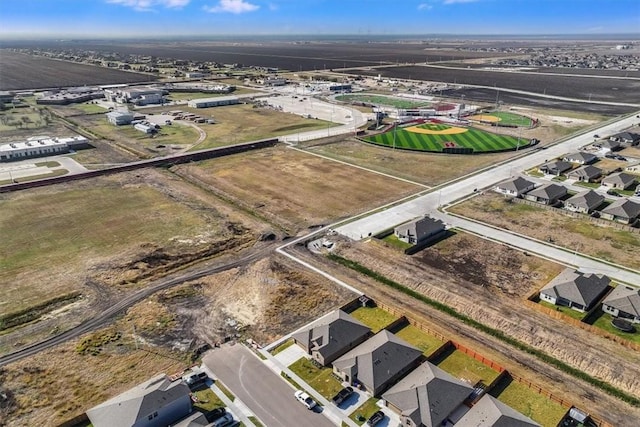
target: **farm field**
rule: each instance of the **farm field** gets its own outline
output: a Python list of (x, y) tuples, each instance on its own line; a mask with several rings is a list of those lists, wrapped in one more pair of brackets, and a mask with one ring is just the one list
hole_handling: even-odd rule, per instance
[(587, 219), (575, 218), (557, 212), (518, 203), (508, 203), (504, 197), (492, 192), (487, 192), (449, 209), (452, 212), (535, 238), (544, 241), (551, 238), (555, 244), (572, 251), (576, 250), (587, 255), (623, 265), (636, 269), (640, 268), (640, 259), (636, 256), (640, 243), (640, 234), (633, 233), (604, 226), (592, 222)]
[(430, 105), (428, 101), (424, 101), (406, 99), (395, 97), (373, 94), (367, 94), (364, 93), (360, 94), (341, 95), (334, 97), (337, 101), (353, 103), (357, 103), (357, 102), (377, 105), (388, 106), (405, 109), (421, 107), (427, 107)]
[(497, 152), (511, 150), (528, 145), (529, 141), (524, 138), (520, 139), (512, 136), (495, 134), (471, 128), (456, 127), (443, 124), (424, 124), (402, 128), (392, 129), (382, 134), (378, 134), (365, 137), (363, 139), (374, 144), (401, 149), (434, 152), (442, 152), (446, 149), (466, 148), (472, 149), (474, 153), (485, 152)]
[(206, 161), (193, 166), (183, 165), (176, 167), (177, 171), (203, 183), (244, 209), (290, 231), (297, 231), (304, 227), (326, 224), (341, 218), (345, 218), (418, 191), (417, 186), (363, 171), (357, 171), (348, 166), (284, 148), (274, 148), (238, 155), (228, 156), (223, 159)]
[(148, 82), (156, 80), (154, 76), (99, 67), (56, 60), (13, 52), (3, 48), (0, 52), (0, 90), (13, 90), (73, 86), (144, 82)]

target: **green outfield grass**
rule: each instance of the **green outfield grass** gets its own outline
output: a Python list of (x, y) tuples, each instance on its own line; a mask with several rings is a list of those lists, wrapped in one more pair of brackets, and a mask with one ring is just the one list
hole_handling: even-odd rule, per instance
[(487, 114), (500, 118), (499, 124), (506, 125), (511, 125), (524, 127), (528, 127), (532, 126), (533, 122), (531, 118), (517, 114), (508, 112), (494, 112)]
[(382, 95), (370, 94), (353, 94), (349, 95), (344, 95), (336, 96), (336, 100), (344, 102), (362, 102), (370, 104), (387, 106), (406, 109), (421, 107), (427, 107), (431, 105), (428, 101), (420, 100), (411, 100), (391, 97)]
[[(476, 152), (495, 152), (512, 150), (519, 146), (523, 147), (529, 144), (528, 139), (521, 139), (518, 143), (518, 138), (505, 135), (499, 135), (467, 127), (467, 132), (454, 134), (425, 134), (408, 131), (402, 128), (397, 128), (396, 130), (392, 129), (386, 133), (373, 135), (363, 139), (374, 144), (404, 149), (433, 152), (442, 152), (447, 143), (454, 143), (456, 147), (472, 148)], [(445, 124), (424, 124), (417, 127), (435, 131), (442, 131), (453, 127)]]

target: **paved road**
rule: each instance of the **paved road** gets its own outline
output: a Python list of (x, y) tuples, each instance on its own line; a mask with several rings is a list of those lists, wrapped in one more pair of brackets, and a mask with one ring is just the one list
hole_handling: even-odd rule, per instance
[(241, 345), (237, 344), (232, 346), (224, 346), (207, 353), (203, 359), (203, 363), (219, 379), (268, 427), (286, 427), (297, 426), (320, 427), (335, 427), (335, 425), (320, 413), (308, 410), (303, 405), (296, 401), (293, 395), (294, 391), (291, 387), (251, 353), (249, 349)]
[(559, 250), (552, 250), (553, 248), (541, 242), (536, 242), (526, 238), (515, 239), (512, 234), (489, 227), (479, 225), (473, 222), (456, 218), (451, 215), (439, 213), (436, 209), (473, 194), (477, 190), (490, 188), (499, 182), (517, 174), (518, 171), (525, 170), (593, 142), (593, 134), (608, 135), (619, 132), (637, 123), (638, 119), (635, 114), (630, 117), (607, 124), (595, 130), (573, 138), (544, 150), (530, 151), (529, 154), (444, 186), (434, 191), (381, 211), (335, 228), (339, 233), (356, 240), (363, 239), (395, 226), (427, 214), (443, 219), (445, 223), (455, 225), (463, 229), (468, 229), (482, 235), (531, 252), (554, 258), (561, 262), (588, 270), (600, 272), (606, 271), (612, 278), (640, 286), (640, 274), (612, 268), (608, 264), (602, 263)]

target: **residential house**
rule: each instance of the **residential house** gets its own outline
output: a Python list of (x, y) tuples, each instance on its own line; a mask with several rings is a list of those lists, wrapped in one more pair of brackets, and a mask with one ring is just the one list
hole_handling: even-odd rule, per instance
[(468, 399), (474, 390), (471, 386), (455, 378), (429, 362), (424, 362), (389, 390), (382, 396), (387, 406), (399, 414), (402, 426), (417, 427), (436, 427), (444, 425), (450, 415)]
[(342, 380), (352, 384), (361, 383), (372, 395), (378, 395), (394, 382), (416, 367), (422, 358), (422, 352), (388, 331), (383, 330), (333, 362), (333, 370)]
[(618, 285), (603, 301), (602, 310), (616, 317), (627, 319), (635, 323), (640, 323), (640, 289), (624, 285)]
[(633, 133), (629, 132), (622, 132), (617, 134), (610, 136), (609, 140), (614, 141), (625, 143), (631, 145), (636, 145), (640, 144), (640, 134)]
[(545, 163), (538, 168), (539, 172), (549, 175), (559, 176), (566, 171), (570, 170), (572, 168), (572, 164), (567, 161), (557, 160), (559, 161), (554, 161)]
[(457, 427), (523, 427), (540, 426), (539, 424), (498, 400), (489, 394), (485, 394), (455, 425)]
[(593, 163), (598, 159), (596, 155), (586, 152), (580, 151), (578, 152), (572, 153), (565, 156), (562, 160), (565, 161), (578, 164), (585, 165)]
[(625, 171), (633, 174), (640, 175), (640, 162), (626, 166)]
[(318, 362), (324, 366), (328, 366), (337, 358), (365, 341), (371, 334), (370, 328), (364, 325), (348, 314), (341, 310), (336, 310), (314, 322), (306, 328), (293, 334), (292, 337), (296, 343), (300, 346)]
[(627, 224), (633, 223), (636, 219), (640, 218), (640, 203), (635, 202), (626, 198), (622, 198), (615, 201), (601, 211), (602, 218)]
[(90, 409), (86, 412), (89, 419), (94, 427), (163, 427), (180, 420), (190, 414), (192, 409), (189, 387), (182, 380), (172, 381), (163, 373), (117, 396)]
[(444, 234), (445, 230), (445, 224), (440, 220), (425, 216), (425, 217), (397, 226), (394, 230), (395, 236), (400, 240), (407, 243), (416, 245), (438, 236)]
[(567, 268), (542, 288), (539, 295), (541, 300), (560, 306), (566, 306), (580, 312), (584, 312), (591, 309), (607, 291), (611, 280), (605, 275), (590, 273), (584, 273), (568, 268)]
[(508, 180), (499, 184), (495, 187), (495, 191), (508, 196), (521, 197), (525, 193), (535, 188), (535, 183), (527, 180), (521, 177), (519, 177), (512, 179)]
[(593, 182), (603, 174), (601, 169), (591, 165), (585, 165), (566, 173), (567, 178), (573, 179), (584, 182)]
[(564, 208), (570, 211), (589, 214), (603, 203), (605, 199), (604, 196), (592, 190), (588, 190), (581, 193), (576, 194), (565, 201)]
[(177, 422), (175, 424), (171, 424), (170, 427), (209, 427), (211, 424), (207, 419), (204, 413), (200, 412), (193, 412), (193, 413)]
[(533, 190), (532, 190), (525, 195), (525, 199), (544, 204), (548, 205), (552, 205), (556, 203), (559, 199), (567, 195), (567, 191), (566, 187), (557, 184), (551, 183), (552, 184), (547, 184)]
[(616, 189), (626, 190), (633, 185), (635, 180), (635, 176), (627, 173), (622, 172), (618, 172), (610, 175), (606, 177), (602, 180), (602, 185)]
[(609, 139), (604, 141), (600, 144), (602, 148), (608, 149), (611, 151), (616, 151), (620, 150), (624, 148), (621, 142), (617, 140), (615, 140)]

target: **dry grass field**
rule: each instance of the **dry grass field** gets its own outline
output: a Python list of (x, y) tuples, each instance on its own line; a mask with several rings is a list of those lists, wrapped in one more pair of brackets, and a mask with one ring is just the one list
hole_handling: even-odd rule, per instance
[(348, 166), (285, 148), (273, 148), (206, 161), (193, 166), (177, 166), (179, 174), (187, 174), (247, 210), (266, 218), (271, 222), (291, 231), (319, 224), (325, 224), (371, 209), (419, 190), (416, 186), (356, 169)]
[(452, 212), (541, 240), (545, 241), (551, 238), (555, 244), (572, 251), (576, 250), (591, 256), (637, 269), (640, 268), (640, 259), (637, 254), (640, 243), (640, 234), (620, 230), (591, 222), (586, 218), (576, 218), (560, 213), (522, 204), (510, 203), (502, 196), (492, 192), (488, 192), (471, 199), (450, 209)]

